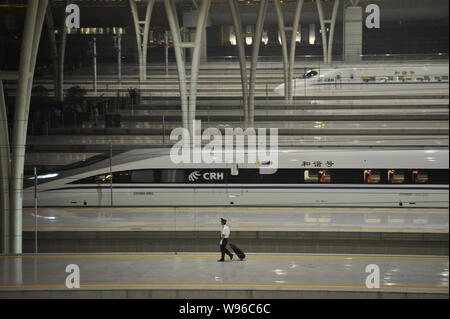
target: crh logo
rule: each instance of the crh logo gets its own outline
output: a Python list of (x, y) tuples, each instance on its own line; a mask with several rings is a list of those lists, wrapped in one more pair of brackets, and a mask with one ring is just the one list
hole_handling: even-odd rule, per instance
[(197, 181), (201, 178), (206, 181), (220, 181), (224, 180), (224, 173), (220, 172), (206, 172), (202, 174), (202, 173), (198, 171), (195, 171), (190, 174), (189, 173), (188, 180), (191, 182), (193, 182)]
[(201, 173), (199, 171), (195, 171), (193, 172), (189, 175), (188, 180), (192, 182), (196, 181), (201, 177)]

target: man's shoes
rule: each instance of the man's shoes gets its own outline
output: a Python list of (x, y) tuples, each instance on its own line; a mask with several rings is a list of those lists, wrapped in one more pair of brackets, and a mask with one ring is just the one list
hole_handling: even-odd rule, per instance
[(230, 260), (232, 260), (234, 256), (235, 255), (231, 255), (230, 258)]
[(226, 260), (222, 259), (219, 259), (218, 262), (224, 262)]

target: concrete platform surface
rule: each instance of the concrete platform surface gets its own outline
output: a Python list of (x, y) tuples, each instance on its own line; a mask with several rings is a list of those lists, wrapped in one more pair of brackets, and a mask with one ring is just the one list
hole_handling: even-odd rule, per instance
[[(178, 254), (168, 253), (145, 254), (89, 254), (77, 255), (67, 254), (0, 256), (0, 298), (19, 297), (28, 292), (45, 292), (44, 296), (50, 296), (49, 293), (65, 293), (76, 290), (79, 295), (82, 291), (103, 290), (158, 290), (161, 297), (161, 291), (184, 291), (184, 297), (191, 290), (193, 299), (199, 291), (265, 291), (273, 298), (290, 295), (284, 292), (296, 293), (303, 291), (351, 293), (374, 293), (427, 295), (448, 297), (449, 281), (449, 266), (448, 257), (440, 256), (351, 255), (277, 254), (249, 254), (245, 260), (241, 261), (235, 257), (231, 262), (227, 256), (225, 262), (217, 262), (219, 254), (182, 253)], [(71, 279), (75, 271), (65, 269), (69, 265), (75, 265), (79, 268), (80, 288), (68, 289), (65, 281), (76, 282)], [(369, 276), (376, 276), (377, 271), (373, 269), (379, 269), (380, 288), (367, 288), (366, 283)]]
[[(220, 232), (221, 228), (218, 222), (222, 216), (227, 219), (232, 231), (323, 231), (328, 232), (343, 231), (366, 232), (403, 232), (426, 233), (448, 233), (449, 210), (434, 208), (359, 208), (307, 207), (303, 208), (287, 207), (114, 207), (80, 207), (76, 208), (60, 207), (53, 208), (38, 208), (38, 231), (106, 231), (110, 230), (119, 231), (215, 231)], [(24, 231), (35, 231), (35, 217), (34, 208), (25, 208), (23, 219)]]

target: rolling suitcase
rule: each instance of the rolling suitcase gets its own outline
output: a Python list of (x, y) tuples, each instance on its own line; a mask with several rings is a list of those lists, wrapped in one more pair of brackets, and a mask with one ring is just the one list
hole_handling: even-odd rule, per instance
[(240, 260), (246, 259), (245, 258), (246, 256), (244, 252), (235, 245), (231, 243), (229, 244), (232, 250), (233, 250)]

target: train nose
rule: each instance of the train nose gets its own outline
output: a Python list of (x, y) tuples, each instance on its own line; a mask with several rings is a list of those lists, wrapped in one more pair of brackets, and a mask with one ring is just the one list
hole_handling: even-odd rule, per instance
[(285, 85), (283, 84), (282, 84), (278, 86), (274, 89), (274, 93), (275, 91), (278, 95), (283, 96), (284, 96), (284, 89)]

